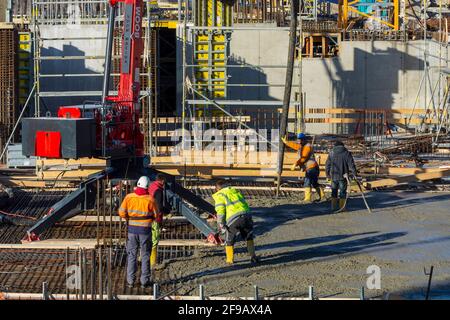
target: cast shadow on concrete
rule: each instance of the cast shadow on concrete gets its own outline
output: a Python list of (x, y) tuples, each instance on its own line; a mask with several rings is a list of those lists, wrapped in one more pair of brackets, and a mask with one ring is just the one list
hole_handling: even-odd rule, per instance
[[(352, 234), (333, 235), (318, 237), (309, 238), (301, 239), (294, 239), (287, 241), (278, 242), (262, 245), (257, 245), (258, 251), (266, 250), (270, 250), (282, 248), (291, 248), (312, 245), (343, 240), (351, 237), (362, 236), (378, 233), (375, 231), (371, 231), (373, 232), (368, 232)], [(238, 248), (236, 251), (237, 253), (242, 252), (246, 252), (246, 248)]]
[(260, 207), (252, 208), (252, 212), (253, 216), (257, 217), (254, 222), (255, 229), (254, 230), (255, 234), (258, 235), (268, 232), (282, 224), (286, 224), (287, 221), (294, 220), (305, 219), (310, 217), (333, 214), (330, 209), (330, 205), (329, 201), (321, 201), (323, 202), (318, 202), (306, 204), (290, 204), (278, 205), (270, 208), (264, 207)]
[(233, 275), (240, 276), (251, 273), (264, 271), (266, 269), (276, 268), (296, 263), (301, 263), (309, 261), (334, 259), (342, 255), (355, 254), (391, 246), (395, 244), (393, 240), (405, 236), (407, 232), (392, 232), (390, 233), (383, 233), (348, 241), (338, 243), (319, 246), (276, 254), (264, 256), (258, 264), (253, 264), (249, 262), (238, 262), (231, 266), (227, 266), (220, 268), (216, 267), (212, 269), (195, 273), (180, 279), (181, 282), (199, 278), (200, 277), (206, 277), (208, 281), (217, 280)]
[[(400, 197), (392, 193), (385, 192), (381, 193), (375, 192), (365, 194), (368, 203), (370, 208), (374, 210), (381, 209), (398, 208), (402, 207), (403, 208), (409, 207), (417, 205), (421, 205), (439, 202), (446, 201), (450, 200), (450, 194), (437, 194), (426, 197), (408, 198)], [(363, 210), (366, 208), (364, 204), (363, 200), (360, 195), (356, 195), (351, 197), (347, 202), (347, 207), (348, 211), (352, 211)]]
[[(81, 91), (79, 92), (92, 91), (102, 91), (102, 76), (92, 76), (99, 73), (90, 69), (86, 65), (86, 59), (81, 58), (79, 59), (69, 59), (59, 60), (61, 59), (41, 60), (40, 73), (47, 75), (56, 75), (83, 74), (86, 76), (59, 76), (42, 78), (40, 82), (40, 90), (43, 92)], [(93, 96), (89, 97), (80, 95), (71, 97), (40, 97), (42, 103), (46, 109), (54, 114), (60, 106), (80, 105), (87, 101), (100, 101), (100, 96)], [(41, 57), (85, 57), (86, 53), (78, 48), (70, 44), (64, 45), (62, 50), (52, 47), (41, 49)], [(111, 80), (110, 88), (114, 91)]]
[[(400, 51), (394, 47), (389, 47), (385, 49), (377, 49), (372, 40), (370, 50), (363, 50), (356, 47), (352, 49), (354, 51), (353, 60), (353, 65), (350, 69), (346, 69), (342, 64), (340, 56), (329, 59), (322, 59), (323, 64), (331, 82), (333, 92), (330, 94), (336, 99), (331, 103), (338, 108), (379, 109), (389, 110), (393, 108), (395, 96), (394, 95), (399, 93), (400, 73), (410, 71), (418, 71), (423, 70), (424, 61), (405, 52)], [(360, 133), (364, 130), (356, 124), (348, 125), (349, 131), (341, 133)], [(382, 81), (374, 81), (371, 79), (382, 79)]]
[[(261, 235), (268, 232), (282, 224), (289, 223), (290, 220), (296, 220), (325, 215), (343, 214), (341, 213), (333, 213), (330, 209), (330, 201), (322, 201), (322, 202), (306, 204), (288, 204), (275, 206), (271, 208), (261, 207), (252, 208), (252, 213), (255, 217), (254, 230), (256, 236)], [(392, 208), (404, 208), (414, 206), (441, 202), (450, 200), (450, 194), (438, 194), (427, 197), (407, 198), (398, 196), (394, 193), (382, 192), (365, 193), (366, 200), (374, 215), (381, 210)], [(361, 195), (353, 193), (347, 201), (346, 208), (346, 213), (350, 213), (367, 209)]]
[[(425, 271), (429, 274), (431, 266), (426, 266), (426, 268), (423, 272), (423, 280), (412, 288), (407, 290), (393, 291), (395, 292), (390, 293), (390, 299), (397, 299), (420, 300), (425, 300), (426, 298), (427, 289), (429, 276), (425, 275)], [(435, 266), (433, 271), (433, 275), (430, 288), (428, 300), (450, 300), (450, 280), (436, 282), (432, 280), (436, 276), (441, 272), (440, 268)]]

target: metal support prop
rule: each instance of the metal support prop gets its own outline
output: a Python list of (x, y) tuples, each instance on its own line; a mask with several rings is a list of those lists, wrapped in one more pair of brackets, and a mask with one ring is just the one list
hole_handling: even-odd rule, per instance
[(431, 283), (433, 274), (434, 266), (431, 266), (430, 271), (431, 272), (427, 272), (424, 268), (424, 273), (429, 276), (425, 300), (429, 300), (430, 293), (431, 289)]
[(105, 57), (105, 65), (103, 82), (102, 95), (102, 106), (101, 110), (102, 118), (102, 157), (106, 156), (106, 130), (105, 126), (106, 104), (106, 99), (109, 94), (109, 85), (111, 73), (112, 52), (113, 48), (114, 38), (114, 29), (116, 9), (116, 5), (110, 5), (110, 9), (109, 13), (108, 24), (107, 43)]
[(106, 98), (109, 94), (109, 86), (111, 71), (112, 54), (114, 39), (114, 28), (116, 9), (116, 5), (110, 5), (108, 22), (107, 41), (105, 57), (105, 66), (103, 79), (102, 96), (102, 104), (104, 105), (106, 102)]
[(201, 284), (199, 286), (199, 300), (205, 300), (204, 291), (204, 286), (205, 285)]
[(285, 87), (283, 102), (282, 112), (281, 116), (279, 136), (279, 149), (277, 165), (277, 190), (276, 194), (279, 195), (280, 188), (281, 182), (281, 176), (283, 167), (285, 146), (281, 139), (286, 135), (289, 113), (289, 109), (292, 86), (294, 66), (295, 54), (296, 41), (297, 23), (297, 19), (299, 8), (299, 0), (291, 0), (291, 13), (289, 45), (288, 54), (286, 74)]
[(159, 294), (159, 285), (156, 283), (154, 283), (153, 286), (153, 298), (154, 300), (158, 300)]
[(42, 285), (42, 295), (43, 300), (49, 300), (48, 285), (48, 283), (47, 282), (43, 282)]
[(108, 300), (112, 300), (112, 278), (111, 280), (112, 274), (112, 249), (110, 246), (106, 252), (107, 254), (107, 296)]
[(314, 300), (314, 288), (313, 286), (309, 286), (309, 298), (310, 300)]
[(259, 289), (257, 285), (254, 285), (254, 300), (259, 300)]
[(51, 227), (56, 223), (70, 218), (88, 209), (92, 209), (95, 205), (96, 195), (97, 180), (101, 179), (111, 172), (112, 172), (112, 169), (107, 169), (97, 174), (84, 182), (82, 182), (79, 188), (67, 196), (50, 208), (48, 213), (44, 218), (40, 220), (27, 231), (26, 239), (30, 241), (38, 240), (40, 235)]

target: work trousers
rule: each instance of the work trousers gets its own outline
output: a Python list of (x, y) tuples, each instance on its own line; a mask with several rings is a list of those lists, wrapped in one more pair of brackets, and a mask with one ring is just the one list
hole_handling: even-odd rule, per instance
[(312, 188), (310, 187), (316, 188), (320, 187), (318, 180), (320, 171), (318, 167), (313, 167), (315, 168), (308, 169), (306, 170), (305, 175), (304, 183), (304, 187), (309, 188), (307, 187)]
[(337, 198), (338, 196), (338, 191), (339, 193), (339, 198), (344, 199), (346, 198), (347, 194), (347, 188), (348, 184), (346, 179), (341, 179), (343, 180), (334, 180), (331, 182), (332, 196), (333, 198)]
[(156, 222), (153, 222), (152, 225), (152, 247), (156, 247), (158, 244), (160, 239), (161, 229), (161, 224)]
[(126, 249), (127, 251), (127, 280), (128, 284), (134, 284), (137, 270), (137, 260), (138, 250), (140, 247), (141, 261), (141, 274), (140, 281), (143, 286), (149, 283), (151, 279), (150, 264), (150, 256), (152, 245), (152, 233), (144, 234), (140, 234), (128, 233), (128, 237)]
[(230, 225), (227, 224), (227, 229), (225, 237), (225, 241), (227, 246), (233, 246), (236, 241), (238, 233), (241, 235), (242, 239), (247, 241), (253, 239), (253, 221), (252, 217), (248, 214), (239, 217), (232, 221)]

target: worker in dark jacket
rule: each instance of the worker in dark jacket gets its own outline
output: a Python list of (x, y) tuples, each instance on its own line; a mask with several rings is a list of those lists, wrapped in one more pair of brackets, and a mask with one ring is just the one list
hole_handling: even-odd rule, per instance
[(327, 159), (326, 164), (326, 177), (331, 180), (332, 197), (331, 202), (331, 207), (334, 212), (338, 204), (338, 195), (339, 197), (339, 208), (341, 209), (345, 205), (347, 194), (347, 189), (348, 183), (347, 178), (351, 175), (356, 175), (356, 168), (352, 154), (347, 150), (341, 141), (336, 141), (334, 146)]
[(150, 196), (152, 196), (155, 202), (156, 208), (156, 213), (155, 220), (152, 224), (152, 249), (150, 259), (150, 264), (153, 269), (157, 265), (157, 247), (160, 239), (161, 229), (164, 214), (168, 213), (171, 211), (167, 208), (167, 204), (165, 192), (165, 187), (166, 179), (163, 174), (157, 174), (154, 182), (150, 186), (148, 190)]

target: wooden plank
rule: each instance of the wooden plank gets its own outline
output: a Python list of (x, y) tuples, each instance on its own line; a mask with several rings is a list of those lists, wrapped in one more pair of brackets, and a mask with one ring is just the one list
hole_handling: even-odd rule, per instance
[(450, 169), (446, 168), (435, 172), (421, 173), (413, 175), (409, 175), (401, 177), (393, 178), (382, 179), (374, 181), (364, 183), (364, 186), (369, 189), (383, 187), (394, 186), (398, 184), (411, 182), (418, 181), (423, 181), (441, 178), (450, 175)]
[(39, 180), (38, 180), (36, 176), (35, 178), (25, 177), (22, 178), (17, 176), (13, 177), (9, 177), (3, 176), (4, 177), (0, 177), (0, 183), (6, 186), (11, 187), (20, 187), (29, 188), (27, 187), (36, 188), (42, 188), (46, 186), (46, 185), (45, 181)]
[(85, 170), (82, 169), (78, 170), (65, 170), (45, 171), (38, 173), (38, 177), (41, 179), (45, 180), (58, 179), (62, 178), (67, 179), (73, 179), (82, 180), (88, 177), (103, 171), (104, 170), (98, 169), (87, 169)]
[(55, 165), (61, 165), (65, 166), (80, 165), (87, 164), (92, 165), (92, 164), (105, 166), (109, 165), (109, 160), (105, 159), (95, 158), (81, 158), (79, 159), (40, 159), (36, 162), (40, 165), (38, 166)]
[[(197, 150), (199, 151), (184, 151), (178, 156), (159, 156), (150, 158), (153, 165), (161, 164), (186, 165), (192, 164), (198, 166), (208, 166), (220, 164), (221, 167), (235, 168), (240, 167), (245, 168), (265, 166), (275, 165), (277, 160), (276, 156), (277, 153), (254, 151), (245, 152), (239, 151), (226, 152), (220, 151), (212, 153), (208, 151)], [(285, 152), (284, 163), (290, 168), (293, 163), (298, 160), (297, 152)], [(315, 153), (315, 158), (319, 165), (325, 165), (328, 155), (324, 153)], [(233, 159), (232, 163), (228, 163), (227, 159)]]
[[(276, 186), (271, 187), (269, 186), (260, 187), (258, 186), (234, 186), (235, 189), (242, 190), (260, 190), (275, 191), (277, 190)], [(281, 187), (280, 189), (281, 191), (298, 192), (304, 192), (307, 188), (299, 187), (298, 188), (292, 187)], [(194, 189), (212, 190), (216, 187), (212, 186), (196, 186)], [(316, 193), (316, 189), (312, 189), (312, 193)], [(328, 189), (324, 189), (325, 193), (326, 192), (330, 191)]]
[[(425, 173), (438, 172), (442, 170), (441, 168), (407, 168), (393, 167), (389, 167), (387, 168), (377, 168), (377, 173), (379, 174), (392, 175), (412, 175), (421, 173)], [(375, 172), (375, 168), (371, 167), (373, 168), (363, 168), (362, 167), (361, 172), (366, 173), (373, 173)]]
[[(24, 242), (20, 244), (0, 244), (0, 249), (68, 249), (79, 249), (77, 248), (94, 249), (97, 245), (97, 239), (48, 239), (46, 240), (37, 241), (31, 242)], [(205, 240), (173, 239), (166, 240), (160, 240), (159, 246), (189, 246), (212, 247), (217, 245), (209, 243)], [(117, 239), (112, 242), (118, 243)]]
[[(186, 175), (191, 176), (201, 176), (207, 178), (223, 176), (257, 177), (276, 177), (276, 168), (272, 168), (250, 169), (220, 169), (209, 167), (188, 167), (184, 168), (183, 166), (176, 167), (166, 166), (155, 166), (155, 168), (159, 170), (168, 174), (182, 176)], [(292, 171), (288, 170), (284, 170), (282, 174), (283, 177), (304, 177), (305, 173), (298, 170)], [(319, 177), (325, 177), (325, 173), (324, 170), (321, 170)]]

